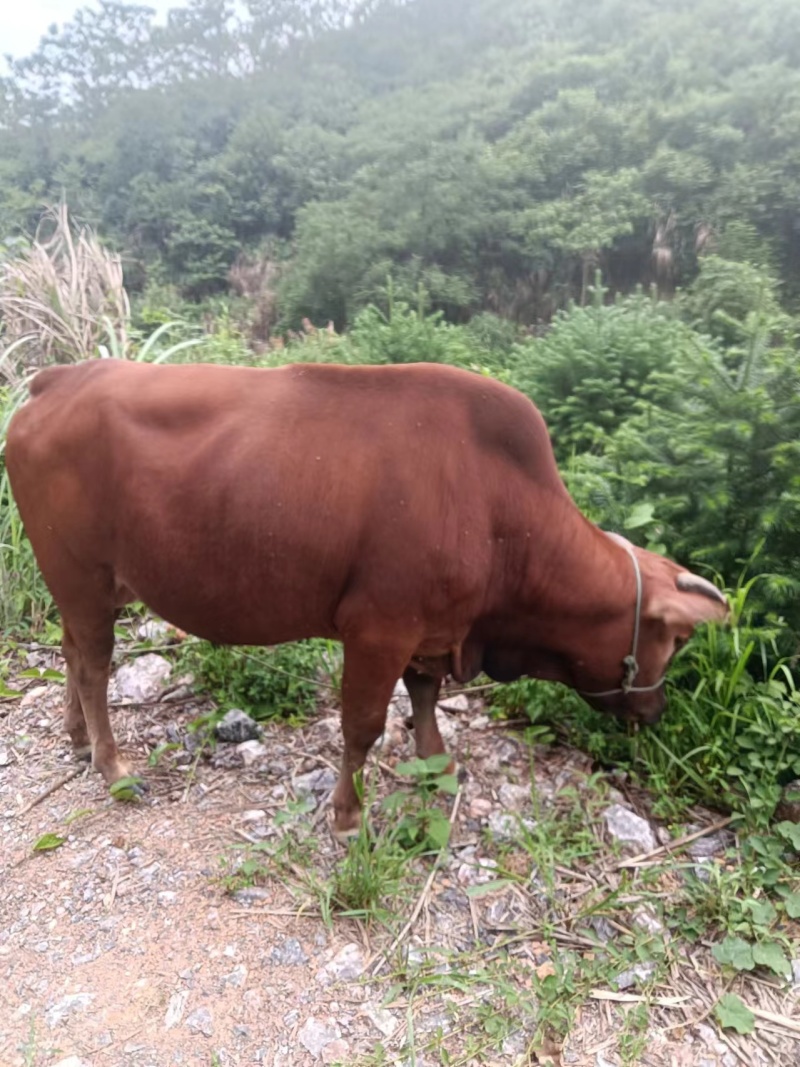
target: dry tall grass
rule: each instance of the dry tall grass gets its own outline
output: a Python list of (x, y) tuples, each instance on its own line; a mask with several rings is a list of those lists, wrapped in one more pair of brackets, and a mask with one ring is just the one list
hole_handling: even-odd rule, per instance
[(73, 227), (66, 203), (48, 210), (40, 221), (34, 241), (19, 255), (0, 263), (0, 316), (3, 326), (0, 374), (11, 384), (25, 372), (50, 363), (74, 362), (97, 355), (103, 340), (119, 355), (126, 356), (129, 343), (127, 331), (130, 313), (120, 256), (104, 248), (89, 227)]

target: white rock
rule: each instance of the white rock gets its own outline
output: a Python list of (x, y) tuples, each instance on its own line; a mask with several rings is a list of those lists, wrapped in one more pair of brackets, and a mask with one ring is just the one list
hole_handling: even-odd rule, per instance
[(165, 1018), (165, 1029), (169, 1030), (178, 1024), (182, 1018), (189, 995), (189, 990), (179, 990), (170, 997)]
[[(734, 834), (725, 829), (716, 832), (697, 839), (689, 844), (686, 849), (687, 853), (696, 861), (723, 854), (727, 848), (731, 847), (734, 841)], [(693, 832), (701, 827), (688, 827), (688, 833)]]
[(642, 983), (646, 983), (655, 974), (656, 964), (653, 962), (642, 963), (636, 964), (628, 970), (620, 973), (616, 978), (616, 983), (619, 990), (624, 990)]
[(501, 804), (504, 809), (514, 811), (518, 811), (531, 804), (531, 790), (529, 786), (523, 786), (508, 782), (504, 782), (500, 787), (498, 791), (498, 796)]
[(405, 718), (409, 717), (412, 713), (412, 708), (410, 696), (406, 687), (403, 681), (399, 680), (395, 686), (392, 698), (388, 709), (389, 713)]
[(611, 836), (625, 845), (633, 848), (637, 853), (653, 851), (657, 847), (655, 837), (649, 822), (620, 804), (615, 804), (604, 810), (603, 815), (608, 831)]
[(496, 810), (491, 812), (488, 818), (488, 825), (491, 832), (498, 840), (510, 841), (519, 838), (524, 829), (531, 831), (535, 826), (535, 822), (528, 818), (520, 818), (517, 814)]
[(792, 980), (794, 985), (800, 986), (800, 958), (796, 958), (791, 961), (792, 973)]
[(475, 863), (461, 863), (457, 871), (457, 880), (462, 885), (476, 885), (485, 884), (495, 879), (497, 875), (497, 863), (494, 859), (481, 858)]
[(11, 759), (8, 749), (0, 749), (0, 767), (4, 767), (10, 765)]
[(340, 1040), (341, 1032), (332, 1020), (323, 1021), (311, 1016), (305, 1022), (298, 1035), (300, 1043), (315, 1057), (320, 1056), (325, 1048), (333, 1042)]
[(265, 820), (267, 816), (265, 809), (251, 809), (242, 813), (241, 818), (242, 822), (249, 823), (257, 823)]
[(368, 1004), (363, 1008), (364, 1013), (378, 1030), (386, 1037), (391, 1037), (397, 1028), (399, 1024), (398, 1020), (390, 1011), (375, 1004)]
[(462, 713), (469, 710), (469, 702), (466, 694), (457, 694), (449, 697), (446, 697), (439, 701), (439, 707), (449, 712)]
[(87, 993), (78, 993), (65, 996), (46, 1011), (46, 1021), (52, 1029), (61, 1024), (69, 1017), (85, 1009), (91, 1002), (94, 995)]
[(643, 905), (634, 912), (632, 918), (633, 924), (653, 936), (657, 936), (663, 934), (665, 930), (664, 926), (658, 918), (654, 908), (648, 905)]
[(332, 769), (327, 767), (322, 767), (297, 776), (292, 779), (292, 786), (296, 792), (311, 793), (328, 793), (336, 786), (336, 776)]
[(265, 745), (257, 740), (250, 740), (241, 743), (236, 746), (236, 750), (240, 753), (244, 766), (249, 766), (256, 761), (267, 756), (268, 751)]
[(156, 698), (171, 672), (171, 664), (163, 657), (154, 653), (147, 653), (131, 662), (123, 665), (117, 670), (115, 678), (117, 693), (121, 699), (144, 702)]
[(137, 629), (137, 636), (143, 640), (157, 641), (162, 639), (165, 641), (169, 638), (170, 634), (174, 632), (166, 622), (153, 619), (149, 619), (142, 623)]
[(458, 722), (446, 714), (437, 709), (435, 716), (440, 735), (446, 744), (451, 745), (455, 743), (458, 733)]
[(215, 737), (224, 742), (238, 744), (254, 740), (258, 740), (262, 732), (260, 726), (240, 708), (231, 708), (215, 726)]
[(20, 699), (20, 708), (27, 708), (34, 704), (44, 696), (48, 691), (48, 685), (40, 685), (28, 690), (25, 695)]
[(347, 981), (356, 979), (362, 974), (365, 968), (365, 962), (361, 947), (355, 943), (347, 943), (325, 966), (325, 972), (335, 979)]
[(187, 1018), (185, 1024), (188, 1029), (195, 1033), (201, 1033), (207, 1037), (211, 1037), (213, 1033), (213, 1021), (211, 1011), (203, 1006), (194, 1010)]
[(52, 1067), (91, 1067), (86, 1061), (79, 1058), (78, 1056), (73, 1055), (59, 1061)]

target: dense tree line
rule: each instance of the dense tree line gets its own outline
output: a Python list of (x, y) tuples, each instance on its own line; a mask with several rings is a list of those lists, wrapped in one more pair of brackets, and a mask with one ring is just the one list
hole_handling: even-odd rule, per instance
[(34, 55), (12, 62), (0, 106), (0, 236), (33, 231), (43, 203), (63, 196), (125, 255), (128, 287), (152, 292), (167, 283), (194, 301), (227, 289), (237, 257), (271, 266), (281, 324), (297, 325), (303, 317), (344, 326), (392, 280), (397, 293), (411, 300), (421, 286), (452, 322), (465, 321), (484, 309), (524, 323), (549, 318), (570, 296), (583, 303), (597, 267), (612, 292), (654, 282), (666, 294), (695, 278), (699, 255), (715, 252), (730, 260), (755, 260), (783, 278), (783, 302), (800, 294), (800, 32), (792, 0), (679, 0), (668, 7), (654, 0), (408, 0), (246, 0), (243, 16), (228, 0), (194, 0), (159, 27), (147, 7), (103, 0), (98, 9), (82, 9), (66, 27), (45, 37)]

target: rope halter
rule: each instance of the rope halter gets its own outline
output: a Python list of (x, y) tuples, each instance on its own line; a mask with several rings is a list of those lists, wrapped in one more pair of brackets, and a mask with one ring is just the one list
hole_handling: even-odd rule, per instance
[(627, 540), (609, 532), (607, 536), (611, 537), (626, 550), (633, 564), (636, 586), (636, 599), (631, 652), (621, 660), (624, 668), (623, 678), (620, 687), (598, 692), (578, 691), (582, 696), (603, 697), (621, 694), (652, 692), (660, 688), (666, 679), (664, 675), (654, 684), (646, 686), (636, 686), (634, 682), (640, 670), (637, 658), (642, 608), (643, 586), (640, 567), (633, 548)]

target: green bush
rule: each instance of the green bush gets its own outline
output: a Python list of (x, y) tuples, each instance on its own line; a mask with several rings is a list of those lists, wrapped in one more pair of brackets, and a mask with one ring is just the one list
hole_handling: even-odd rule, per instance
[(222, 712), (234, 707), (240, 708), (257, 720), (284, 719), (293, 722), (302, 722), (317, 709), (321, 686), (329, 685), (336, 689), (335, 679), (338, 674), (338, 652), (330, 642), (316, 639), (267, 648), (220, 646), (203, 641), (191, 642), (186, 645), (181, 660), (181, 667), (192, 672), (200, 689), (210, 694), (218, 703)]
[(638, 411), (643, 400), (671, 403), (671, 397), (658, 375), (670, 371), (683, 354), (708, 351), (709, 342), (680, 320), (673, 308), (641, 293), (619, 299), (609, 306), (603, 303), (604, 291), (598, 284), (593, 291), (593, 304), (582, 308), (574, 306), (558, 314), (548, 334), (515, 346), (509, 382), (532, 399), (546, 419), (558, 459), (564, 462), (573, 450), (581, 452), (606, 449), (609, 437)]

